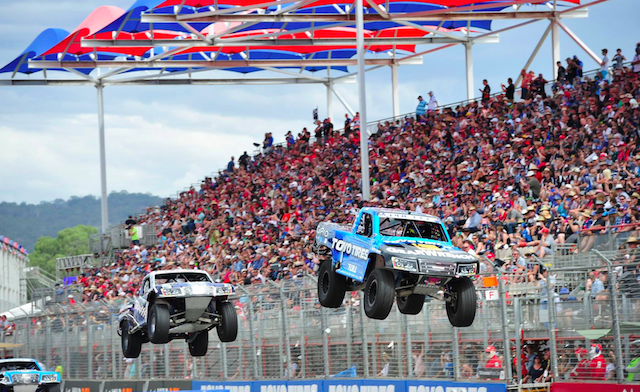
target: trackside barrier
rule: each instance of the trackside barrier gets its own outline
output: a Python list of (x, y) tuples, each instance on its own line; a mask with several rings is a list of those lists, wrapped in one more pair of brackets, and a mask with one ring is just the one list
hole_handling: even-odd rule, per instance
[(408, 380), (404, 381), (380, 379), (327, 379), (325, 380), (289, 381), (284, 380), (262, 381), (232, 381), (228, 382), (216, 381), (186, 381), (168, 380), (164, 381), (152, 380), (147, 381), (139, 380), (105, 381), (101, 382), (78, 380), (63, 382), (62, 392), (139, 392), (184, 391), (249, 392), (507, 392), (506, 384), (491, 382), (456, 382), (433, 380)]
[(562, 383), (560, 382), (551, 384), (551, 392), (564, 392), (587, 391), (597, 390), (599, 392), (636, 392), (640, 391), (640, 384), (631, 385), (629, 384), (598, 383), (599, 384), (587, 383)]

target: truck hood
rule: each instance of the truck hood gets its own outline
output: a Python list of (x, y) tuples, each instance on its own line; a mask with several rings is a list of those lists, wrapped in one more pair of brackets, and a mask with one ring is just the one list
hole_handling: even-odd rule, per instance
[(436, 241), (422, 239), (399, 237), (382, 237), (383, 246), (381, 248), (382, 252), (391, 256), (407, 258), (427, 259), (434, 262), (449, 262), (454, 263), (475, 262), (479, 261), (477, 257), (461, 250), (449, 244)]

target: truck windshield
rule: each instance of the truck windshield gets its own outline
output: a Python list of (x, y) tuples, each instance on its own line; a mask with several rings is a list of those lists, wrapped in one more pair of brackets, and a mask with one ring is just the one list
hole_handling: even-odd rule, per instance
[(211, 282), (208, 275), (203, 273), (179, 272), (181, 273), (172, 273), (160, 274), (156, 275), (155, 280), (155, 284), (175, 283), (198, 282)]
[(35, 362), (29, 361), (18, 361), (14, 362), (8, 362), (0, 364), (0, 372), (8, 371), (21, 370), (40, 370), (38, 366)]
[(385, 236), (406, 237), (420, 238), (438, 241), (447, 241), (446, 234), (439, 223), (413, 220), (408, 219), (388, 218), (380, 218), (380, 234)]

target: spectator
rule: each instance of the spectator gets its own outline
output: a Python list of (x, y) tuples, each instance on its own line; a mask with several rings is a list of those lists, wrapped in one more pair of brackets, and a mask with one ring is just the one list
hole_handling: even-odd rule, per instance
[(601, 66), (601, 76), (602, 80), (608, 80), (608, 72), (610, 65), (610, 60), (608, 57), (608, 51), (605, 47), (605, 49), (602, 49), (602, 53), (603, 57), (600, 64)]
[(622, 51), (619, 47), (616, 51), (616, 53), (612, 59), (614, 63), (613, 67), (618, 70), (622, 69), (624, 61), (626, 61), (626, 59), (624, 55), (623, 56)]
[(351, 120), (348, 113), (345, 113), (344, 130), (344, 134), (348, 136), (347, 137), (350, 135), (351, 131)]
[(502, 91), (505, 92), (505, 97), (511, 105), (512, 104), (514, 103), (514, 99), (515, 87), (512, 78), (508, 78), (508, 85), (506, 86), (503, 84), (501, 84)]
[(596, 300), (604, 300), (608, 299), (607, 290), (604, 283), (608, 281), (608, 272), (602, 271), (597, 275), (597, 279), (592, 283), (591, 288), (591, 293), (592, 297)]
[(415, 378), (422, 378), (425, 374), (426, 368), (423, 357), (424, 357), (424, 346), (419, 347), (414, 347), (412, 356), (414, 364), (414, 369), (413, 374)]
[(234, 157), (232, 156), (228, 164), (227, 165), (227, 173), (231, 174), (234, 172), (235, 168), (235, 166)]
[(502, 362), (500, 358), (501, 357), (498, 357), (496, 348), (492, 345), (490, 345), (485, 349), (485, 353), (487, 353), (487, 359), (488, 357), (485, 367), (488, 368), (502, 368)]
[(427, 102), (422, 98), (424, 97), (420, 96), (417, 98), (419, 102), (416, 108), (416, 121), (419, 122), (421, 118), (421, 116), (425, 114), (426, 110)]
[(637, 74), (638, 73), (640, 73), (640, 46), (637, 46), (636, 49), (636, 53), (632, 61), (633, 68), (633, 72)]
[(606, 369), (607, 365), (605, 360), (602, 354), (602, 346), (599, 344), (591, 344), (591, 349), (589, 353), (590, 359), (588, 364), (589, 374), (589, 379), (595, 381), (602, 381), (606, 380)]
[(527, 69), (522, 69), (520, 74), (521, 78), (521, 98), (525, 101), (529, 99), (530, 92), (529, 91), (532, 80), (531, 76), (530, 75), (526, 70)]
[(486, 79), (484, 79), (483, 82), (484, 88), (479, 90), (482, 94), (482, 101), (483, 103), (487, 103), (490, 97), (491, 93), (491, 89)]
[(556, 81), (557, 81), (556, 85), (561, 85), (564, 80), (565, 82), (566, 74), (566, 70), (561, 61), (556, 62), (557, 68)]
[(540, 383), (544, 382), (544, 375), (545, 369), (542, 362), (542, 358), (538, 353), (534, 357), (534, 361), (532, 365), (528, 370), (527, 375), (523, 379), (523, 383)]
[(435, 96), (432, 91), (430, 91), (428, 92), (430, 99), (429, 97), (428, 107), (428, 111), (432, 112), (433, 110), (434, 112), (439, 105)]

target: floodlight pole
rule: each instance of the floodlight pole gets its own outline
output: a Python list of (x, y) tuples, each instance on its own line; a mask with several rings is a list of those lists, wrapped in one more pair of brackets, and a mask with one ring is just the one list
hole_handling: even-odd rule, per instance
[(399, 108), (399, 99), (398, 76), (398, 70), (399, 64), (395, 63), (390, 66), (391, 68), (391, 73), (392, 79), (391, 77), (392, 87), (392, 101), (393, 115), (394, 119), (400, 115)]
[(360, 122), (360, 139), (361, 161), (362, 190), (363, 200), (369, 201), (370, 197), (369, 162), (368, 147), (368, 134), (366, 112), (366, 99), (365, 76), (365, 63), (364, 32), (363, 9), (363, 0), (356, 0), (357, 57), (358, 71), (359, 106)]
[(473, 58), (472, 49), (473, 43), (471, 41), (464, 43), (465, 51), (466, 75), (467, 93), (467, 99), (470, 101), (474, 99), (474, 84), (473, 77), (474, 79), (473, 64)]
[(106, 171), (106, 153), (105, 142), (104, 119), (103, 91), (104, 87), (101, 83), (94, 85), (97, 89), (98, 105), (99, 140), (100, 148), (100, 166), (101, 188), (101, 229), (102, 234), (106, 234), (108, 227), (108, 203), (107, 194)]

